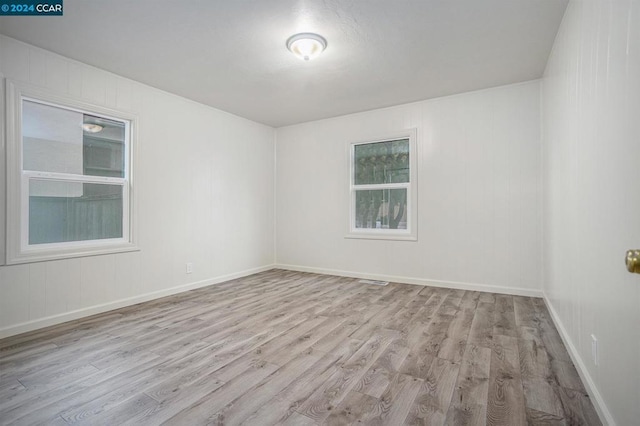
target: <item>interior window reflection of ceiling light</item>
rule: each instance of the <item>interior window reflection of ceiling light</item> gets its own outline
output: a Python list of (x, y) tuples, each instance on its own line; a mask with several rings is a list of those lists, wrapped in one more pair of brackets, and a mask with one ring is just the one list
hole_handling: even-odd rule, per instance
[(89, 133), (97, 133), (103, 130), (103, 126), (97, 124), (89, 123), (84, 123), (82, 126), (83, 130)]
[(313, 59), (325, 50), (327, 46), (327, 41), (320, 35), (312, 33), (300, 33), (292, 36), (287, 40), (286, 45), (289, 50), (298, 57), (306, 61)]

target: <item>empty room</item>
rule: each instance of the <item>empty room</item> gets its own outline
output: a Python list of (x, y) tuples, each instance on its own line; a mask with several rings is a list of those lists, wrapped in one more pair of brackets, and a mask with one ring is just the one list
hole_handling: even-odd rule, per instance
[(0, 425), (502, 425), (639, 425), (640, 413), (640, 0), (0, 0)]

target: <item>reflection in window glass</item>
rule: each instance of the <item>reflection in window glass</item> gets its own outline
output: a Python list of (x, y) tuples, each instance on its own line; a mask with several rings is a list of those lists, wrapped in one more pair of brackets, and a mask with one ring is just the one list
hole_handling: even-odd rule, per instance
[(45, 104), (23, 100), (23, 125), (22, 129), (23, 143), (23, 169), (31, 171), (62, 173), (80, 175), (124, 178), (125, 160), (125, 123)]
[(121, 178), (124, 177), (124, 171), (125, 161), (124, 157), (125, 137), (125, 128), (124, 123), (84, 114), (83, 122), (88, 129), (95, 128), (96, 125), (103, 129), (98, 132), (92, 133), (85, 130), (83, 137), (83, 174), (93, 176), (117, 177)]

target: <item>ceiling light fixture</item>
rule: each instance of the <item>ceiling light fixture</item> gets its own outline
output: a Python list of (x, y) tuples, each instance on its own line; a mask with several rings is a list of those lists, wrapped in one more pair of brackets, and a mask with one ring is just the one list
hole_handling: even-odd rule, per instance
[(103, 130), (103, 126), (97, 124), (89, 123), (84, 123), (82, 126), (83, 130), (89, 133), (97, 133)]
[(298, 57), (306, 61), (313, 59), (325, 50), (327, 46), (327, 40), (318, 34), (310, 33), (300, 33), (292, 36), (287, 40), (286, 45), (289, 50)]

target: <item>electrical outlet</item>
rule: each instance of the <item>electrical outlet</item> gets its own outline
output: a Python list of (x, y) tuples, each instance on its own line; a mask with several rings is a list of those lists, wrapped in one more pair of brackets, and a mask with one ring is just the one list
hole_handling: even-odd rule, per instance
[(595, 335), (591, 334), (591, 340), (592, 358), (594, 365), (598, 366), (598, 343), (597, 339)]
[(189, 262), (190, 263), (186, 263), (186, 272), (187, 274), (191, 274), (193, 271), (193, 263)]

